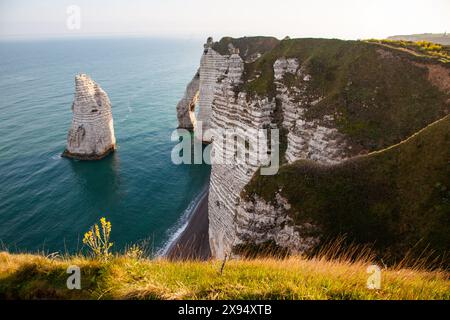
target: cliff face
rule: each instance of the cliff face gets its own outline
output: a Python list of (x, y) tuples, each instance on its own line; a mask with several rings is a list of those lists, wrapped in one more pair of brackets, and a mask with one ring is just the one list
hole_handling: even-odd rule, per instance
[[(207, 41), (199, 72), (199, 114), (207, 127), (219, 129), (233, 129), (243, 133), (256, 129), (275, 128), (280, 130), (280, 159), (282, 168), (301, 159), (309, 159), (318, 165), (331, 166), (346, 162), (350, 158), (386, 148), (407, 138), (427, 125), (445, 116), (449, 111), (450, 92), (442, 85), (433, 84), (430, 66), (437, 66), (446, 83), (450, 78), (448, 68), (433, 60), (422, 59), (401, 51), (362, 42), (316, 39), (288, 39), (281, 41), (271, 38), (224, 38), (219, 42)], [(262, 197), (266, 180), (258, 180), (261, 185), (250, 195), (244, 190), (261, 165), (257, 163), (212, 164), (209, 198), (209, 231), (212, 254), (220, 258), (240, 248), (268, 243), (291, 252), (304, 252), (312, 249), (326, 236), (324, 224), (313, 216), (306, 219), (296, 219), (301, 213), (301, 206), (292, 206), (306, 194), (283, 193), (285, 182), (278, 183), (270, 196)], [(303, 179), (301, 173), (287, 177), (293, 181)], [(214, 141), (212, 151), (222, 151), (222, 146)], [(316, 201), (323, 202), (319, 196)]]
[(75, 82), (75, 98), (72, 106), (73, 118), (71, 127), (68, 133), (66, 150), (64, 151), (63, 156), (83, 160), (95, 160), (103, 158), (111, 152), (115, 150), (116, 144), (110, 100), (105, 92), (88, 76), (84, 74), (76, 75)]
[[(185, 94), (178, 104), (177, 109), (179, 128), (191, 130), (199, 123), (202, 123), (202, 127), (205, 131), (211, 128), (210, 124), (212, 109), (212, 103), (214, 96), (215, 88), (221, 73), (223, 73), (227, 66), (227, 59), (210, 48), (213, 43), (210, 37), (204, 47), (204, 51), (201, 58), (199, 70), (186, 88)], [(195, 117), (195, 107), (198, 103), (198, 115)], [(209, 138), (204, 138), (204, 142), (211, 142)]]
[(178, 127), (190, 130), (193, 130), (196, 124), (195, 109), (196, 104), (198, 100), (199, 93), (200, 73), (200, 69), (194, 76), (190, 83), (187, 86), (183, 97), (177, 105), (177, 109)]
[[(215, 93), (222, 81), (227, 82), (232, 82), (230, 89), (235, 85), (241, 82), (241, 78), (243, 70), (243, 61), (239, 54), (241, 48), (245, 55), (246, 61), (254, 60), (267, 50), (274, 47), (278, 42), (275, 38), (257, 37), (248, 42), (242, 41), (236, 43), (235, 39), (229, 38), (224, 38), (219, 42), (214, 43), (212, 38), (208, 38), (204, 46), (204, 50), (201, 57), (199, 69), (194, 77), (187, 86), (184, 96), (177, 105), (177, 112), (179, 128), (192, 129), (201, 122), (204, 131), (214, 127), (212, 124), (212, 110), (214, 105)], [(203, 137), (203, 141), (207, 143), (211, 142), (210, 137)], [(198, 109), (197, 117), (194, 113), (196, 104)]]

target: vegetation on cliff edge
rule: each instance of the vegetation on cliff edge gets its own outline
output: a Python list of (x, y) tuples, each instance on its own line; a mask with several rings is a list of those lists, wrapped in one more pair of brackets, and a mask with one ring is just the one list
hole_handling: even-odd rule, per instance
[(255, 58), (257, 54), (262, 54), (273, 49), (278, 45), (280, 41), (273, 37), (256, 36), (254, 37), (246, 37), (238, 38), (224, 37), (219, 41), (214, 43), (212, 47), (213, 49), (222, 55), (230, 55), (230, 44), (235, 48), (239, 49), (239, 53), (241, 57), (245, 60)]
[(448, 245), (450, 241), (450, 115), (425, 128), (405, 141), (384, 150), (353, 158), (336, 165), (321, 165), (312, 161), (302, 160), (281, 167), (277, 175), (271, 176), (262, 176), (257, 172), (243, 192), (243, 196), (249, 201), (254, 201), (256, 196), (261, 197), (269, 202), (276, 203), (275, 196), (278, 192), (292, 204), (289, 213), (295, 224), (310, 223), (320, 226), (322, 235), (331, 238), (344, 234), (352, 241), (359, 243), (373, 243), (381, 256), (389, 258), (394, 261), (416, 246), (417, 253), (426, 250), (427, 254), (433, 253), (440, 256), (448, 268), (449, 264)]

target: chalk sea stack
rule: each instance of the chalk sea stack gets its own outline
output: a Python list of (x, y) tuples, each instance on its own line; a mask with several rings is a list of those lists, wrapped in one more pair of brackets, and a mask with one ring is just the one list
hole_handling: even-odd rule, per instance
[(73, 116), (71, 128), (69, 130), (67, 140), (67, 146), (63, 154), (64, 157), (72, 158), (82, 160), (98, 160), (103, 158), (115, 150), (116, 146), (111, 105), (109, 98), (105, 91), (86, 74), (80, 74), (75, 77), (75, 96), (72, 108)]

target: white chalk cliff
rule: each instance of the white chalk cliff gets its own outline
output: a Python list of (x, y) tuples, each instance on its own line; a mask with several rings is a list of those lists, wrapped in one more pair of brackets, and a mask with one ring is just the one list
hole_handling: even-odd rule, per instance
[[(211, 172), (208, 209), (209, 219), (209, 236), (212, 255), (219, 258), (231, 253), (233, 247), (244, 241), (261, 241), (274, 240), (277, 244), (286, 245), (296, 251), (301, 251), (315, 244), (316, 240), (308, 237), (302, 238), (298, 231), (302, 228), (313, 228), (313, 226), (305, 226), (294, 229), (289, 223), (290, 219), (286, 214), (261, 200), (258, 205), (245, 203), (239, 195), (260, 166), (258, 163), (239, 163), (237, 164), (213, 164)], [(242, 132), (278, 126), (273, 117), (276, 107), (275, 100), (257, 96), (249, 99), (246, 92), (235, 92), (234, 88), (242, 81), (245, 61), (241, 57), (238, 50), (231, 47), (229, 54), (220, 54), (212, 48), (212, 39), (208, 39), (201, 60), (199, 71), (187, 88), (185, 95), (178, 105), (177, 109), (180, 127), (193, 128), (196, 120), (192, 118), (192, 113), (198, 97), (198, 120), (204, 121), (204, 128), (234, 129)], [(337, 139), (333, 130), (316, 124), (302, 120), (302, 112), (290, 100), (289, 89), (277, 82), (277, 96), (282, 102), (282, 110), (285, 120), (282, 125), (289, 130), (289, 142), (286, 157), (291, 162), (301, 157), (312, 158), (333, 162), (345, 158), (335, 149)], [(279, 80), (287, 73), (296, 73), (301, 71), (297, 61), (280, 58), (274, 65), (275, 79)], [(308, 140), (302, 140), (300, 132), (309, 134)], [(213, 150), (222, 151), (220, 145), (213, 144)], [(304, 78), (307, 83), (309, 75), (305, 74)], [(328, 147), (334, 147), (331, 155)], [(281, 198), (282, 206), (286, 205)], [(262, 52), (255, 55), (261, 57)], [(199, 81), (198, 91), (195, 90)]]
[[(341, 114), (329, 108), (321, 108), (317, 114), (308, 116), (306, 112), (327, 99), (312, 84), (317, 73), (310, 73), (311, 59), (300, 60), (278, 53), (269, 72), (263, 69), (271, 78), (273, 91), (260, 94), (246, 90), (244, 86), (265, 75), (256, 73), (252, 79), (246, 72), (254, 70), (254, 62), (263, 59), (265, 51), (272, 50), (259, 38), (249, 38), (233, 39), (236, 49), (231, 42), (227, 53), (221, 43), (214, 43), (210, 37), (205, 45), (198, 72), (187, 88), (185, 95), (177, 107), (179, 126), (191, 129), (195, 127), (195, 122), (202, 120), (205, 129), (234, 129), (242, 132), (265, 128), (276, 128), (283, 130), (286, 148), (280, 160), (284, 163), (291, 163), (300, 159), (309, 159), (321, 164), (335, 164), (366, 152), (363, 147), (358, 145), (346, 135), (338, 130), (338, 118)], [(241, 194), (261, 164), (248, 162), (232, 164), (212, 164), (210, 181), (208, 210), (209, 220), (209, 239), (213, 257), (221, 258), (231, 254), (237, 245), (245, 243), (261, 243), (269, 241), (294, 253), (306, 252), (319, 242), (317, 235), (320, 227), (312, 223), (294, 224), (288, 212), (290, 205), (288, 200), (277, 194), (273, 202), (269, 203), (256, 195), (252, 201), (247, 201)], [(221, 150), (221, 146), (212, 138), (212, 152)], [(199, 110), (197, 119), (192, 115), (196, 106)], [(244, 43), (251, 43), (245, 49)], [(351, 87), (351, 80), (346, 85)], [(289, 79), (295, 79), (294, 83)]]
[[(275, 101), (265, 97), (255, 97), (248, 99), (246, 92), (235, 92), (235, 88), (242, 82), (245, 61), (241, 56), (239, 50), (230, 45), (229, 54), (221, 54), (212, 48), (213, 43), (210, 37), (205, 45), (198, 72), (187, 87), (185, 95), (177, 107), (179, 126), (190, 129), (195, 127), (195, 121), (203, 121), (203, 129), (234, 129), (241, 132), (272, 127), (277, 128), (273, 115), (276, 108)], [(220, 258), (231, 253), (233, 246), (245, 241), (262, 241), (273, 240), (278, 244), (287, 246), (297, 251), (301, 251), (315, 244), (316, 240), (309, 237), (302, 238), (298, 231), (302, 228), (313, 228), (313, 226), (300, 226), (295, 229), (288, 223), (290, 219), (283, 212), (266, 203), (252, 204), (246, 203), (240, 198), (240, 193), (260, 166), (258, 163), (239, 163), (235, 164), (213, 164), (211, 173), (208, 205), (210, 245), (213, 256)], [(292, 104), (289, 89), (277, 81), (277, 96), (282, 102), (282, 110), (285, 119), (282, 125), (289, 130), (289, 141), (286, 156), (290, 163), (302, 157), (334, 162), (345, 158), (339, 151), (338, 144), (342, 143), (333, 130), (324, 126), (302, 120), (302, 113), (297, 104)], [(297, 60), (280, 58), (274, 65), (274, 75), (276, 80), (281, 80), (286, 73), (302, 73)], [(198, 118), (192, 115), (198, 99)], [(213, 151), (222, 151), (220, 145), (213, 144)], [(256, 52), (253, 56), (259, 57), (265, 52)], [(306, 73), (303, 77), (306, 83), (310, 78)], [(308, 134), (307, 138), (302, 140), (304, 132)]]
[[(198, 123), (202, 123), (202, 128), (205, 131), (211, 128), (212, 101), (213, 102), (215, 88), (219, 77), (227, 69), (227, 59), (215, 51), (211, 47), (213, 43), (212, 38), (208, 38), (207, 42), (204, 46), (204, 51), (200, 63), (200, 67), (196, 74), (186, 88), (184, 96), (177, 105), (177, 111), (179, 128), (192, 130)], [(210, 138), (204, 137), (204, 142), (211, 142)], [(196, 104), (198, 109), (198, 113), (195, 117), (195, 108)]]
[(105, 91), (86, 74), (80, 74), (75, 77), (75, 96), (72, 108), (73, 116), (72, 123), (67, 136), (67, 147), (62, 156), (83, 160), (99, 160), (115, 150), (116, 144), (111, 105), (109, 98)]

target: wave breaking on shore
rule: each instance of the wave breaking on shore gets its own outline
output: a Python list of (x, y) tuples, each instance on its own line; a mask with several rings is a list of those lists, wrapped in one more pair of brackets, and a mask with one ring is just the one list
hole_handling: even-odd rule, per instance
[(175, 245), (180, 237), (186, 230), (192, 218), (197, 210), (204, 199), (208, 194), (208, 185), (206, 185), (201, 191), (190, 203), (174, 226), (170, 228), (167, 232), (169, 234), (169, 238), (164, 244), (157, 252), (156, 256), (161, 257), (167, 257), (171, 250)]

